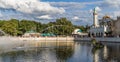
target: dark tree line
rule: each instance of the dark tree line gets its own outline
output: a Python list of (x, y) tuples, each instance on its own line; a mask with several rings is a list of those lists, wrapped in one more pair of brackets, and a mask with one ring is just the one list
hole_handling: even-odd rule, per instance
[[(84, 32), (86, 32), (86, 28), (83, 26), (77, 26), (73, 25), (70, 21), (65, 18), (59, 18), (61, 19), (56, 19), (56, 21), (54, 22), (50, 22), (46, 24), (42, 24), (42, 23), (36, 21), (26, 20), (19, 20), (15, 19), (7, 20), (0, 20), (0, 29), (4, 31), (6, 33), (13, 36), (17, 36), (22, 35), (26, 32), (32, 30), (36, 32), (45, 33), (53, 33), (59, 35), (71, 35), (71, 34), (74, 30), (74, 29), (78, 28), (82, 30)], [(51, 28), (48, 28), (49, 27)], [(47, 28), (49, 29), (46, 29)]]

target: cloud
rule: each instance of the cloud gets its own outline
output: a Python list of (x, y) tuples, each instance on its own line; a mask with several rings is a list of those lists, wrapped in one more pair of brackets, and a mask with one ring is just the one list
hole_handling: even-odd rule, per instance
[(79, 17), (75, 16), (71, 19), (75, 20), (79, 20)]
[(7, 9), (13, 9), (20, 12), (24, 13), (29, 14), (41, 15), (42, 13), (42, 15), (49, 14), (57, 14), (57, 13), (61, 14), (65, 12), (66, 11), (62, 8), (59, 8), (51, 6), (50, 4), (45, 2), (41, 2), (38, 0), (0, 0), (0, 8)]
[(112, 17), (110, 18), (116, 19), (116, 17), (120, 16), (120, 0), (103, 0), (103, 3), (102, 3), (98, 6), (103, 9), (102, 12), (102, 16), (106, 15), (106, 14), (110, 16)]
[(96, 8), (95, 6), (96, 11), (98, 11), (98, 12), (102, 10), (98, 5)]
[(0, 13), (0, 17), (4, 16), (2, 14), (2, 13)]
[(94, 5), (98, 4), (96, 5), (103, 3), (103, 1), (96, 1), (94, 2), (81, 2), (83, 3), (79, 2), (49, 2), (50, 4), (54, 6), (63, 7), (65, 9), (69, 9), (74, 8), (78, 9), (79, 7), (79, 9), (84, 8), (88, 5)]
[(78, 8), (84, 8), (85, 6), (86, 5), (76, 2), (68, 2), (70, 3), (66, 2), (50, 2), (50, 4), (54, 6), (63, 7), (65, 9)]
[[(81, 25), (80, 24), (84, 25), (88, 24), (92, 24), (92, 19), (93, 14), (92, 13), (94, 8), (96, 7), (97, 10), (99, 14), (97, 15), (99, 15), (99, 19), (106, 14), (111, 15), (112, 15), (112, 17), (120, 16), (119, 14), (120, 14), (119, 8), (120, 10), (120, 4), (119, 0), (114, 0), (116, 1), (110, 0), (105, 0), (90, 2), (44, 2), (36, 0), (0, 0), (0, 11), (2, 10), (3, 19), (7, 19), (8, 17), (8, 19), (12, 18), (21, 19), (25, 19), (39, 21), (45, 23), (52, 22), (50, 21), (55, 21), (55, 19), (63, 17), (65, 17), (71, 21), (75, 24)], [(0, 18), (1, 20), (1, 16)], [(113, 9), (114, 8), (116, 9)]]
[(95, 9), (98, 13), (99, 12), (103, 10), (98, 6), (97, 6), (93, 9), (88, 10), (90, 11), (88, 12), (93, 13), (94, 9)]
[(113, 0), (115, 1), (111, 0), (104, 0), (104, 1), (101, 5), (102, 7), (109, 8), (113, 8), (120, 9), (120, 0)]
[(103, 8), (103, 12), (102, 10), (103, 15), (102, 16), (106, 15), (106, 14), (110, 16), (112, 17), (110, 18), (116, 19), (119, 15), (120, 17), (120, 0), (113, 0), (115, 1), (111, 0), (104, 0), (103, 3), (100, 4), (99, 7)]
[(113, 11), (113, 12), (109, 14), (113, 19), (115, 19), (120, 16), (120, 11)]
[(53, 19), (49, 16), (51, 15), (45, 15), (41, 16), (36, 17), (40, 19), (46, 19), (44, 20), (49, 19)]

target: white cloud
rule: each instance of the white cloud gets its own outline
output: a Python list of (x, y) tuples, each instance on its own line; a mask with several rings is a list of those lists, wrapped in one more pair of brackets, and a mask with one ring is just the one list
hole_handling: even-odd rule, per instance
[[(120, 16), (120, 14), (119, 16), (120, 12), (119, 9), (114, 9), (115, 11), (114, 10), (113, 12), (113, 8), (120, 8), (120, 2), (119, 2), (120, 0), (105, 0), (90, 2), (43, 2), (36, 0), (0, 0), (0, 10), (2, 9), (4, 13), (2, 13), (5, 17), (4, 18), (4, 19), (8, 18), (4, 15), (6, 15), (7, 14), (9, 19), (11, 16), (11, 18), (24, 19), (36, 20), (41, 22), (45, 22), (46, 24), (46, 21), (49, 22), (61, 17), (65, 17), (69, 19), (74, 23), (75, 21), (75, 24), (84, 24), (84, 25), (88, 24), (92, 24), (92, 19), (93, 17), (92, 18), (93, 13), (92, 15), (93, 9), (96, 5), (98, 7), (96, 7), (99, 14), (99, 18), (101, 18), (107, 13), (111, 13), (107, 15), (112, 15), (112, 17)], [(13, 9), (13, 12), (9, 11), (9, 9)], [(22, 15), (19, 15), (19, 13), (22, 13)], [(89, 9), (91, 9), (90, 11), (89, 13)], [(100, 11), (102, 12), (99, 12)]]
[(102, 9), (101, 8), (97, 6), (97, 7), (94, 8), (98, 11), (101, 11)]
[(37, 15), (42, 14), (42, 15), (47, 14), (53, 14), (60, 13), (61, 14), (65, 12), (66, 11), (62, 8), (59, 8), (51, 6), (50, 4), (45, 2), (41, 2), (38, 0), (0, 0), (0, 8), (9, 9), (15, 9), (15, 10), (23, 13), (32, 14), (39, 14)]
[(50, 2), (51, 5), (56, 6), (62, 7), (66, 9), (76, 8), (76, 9), (80, 8), (78, 9), (84, 8), (88, 5), (94, 5), (98, 4), (96, 5), (103, 3), (103, 1), (97, 1), (93, 2), (81, 2), (83, 3), (79, 2)]
[(119, 16), (120, 16), (120, 11), (114, 11), (110, 14), (111, 16), (111, 17), (115, 19)]
[(2, 17), (3, 16), (0, 12), (0, 17)]
[(39, 16), (36, 18), (43, 19), (53, 19), (49, 16), (51, 15), (42, 15), (44, 16)]
[(103, 4), (102, 2), (100, 6), (99, 4), (99, 6), (104, 9), (103, 10), (102, 13), (103, 11), (103, 16), (107, 14), (108, 15), (112, 17), (110, 18), (116, 19), (119, 15), (120, 17), (120, 0), (103, 0)]
[(71, 19), (75, 20), (79, 20), (79, 17), (76, 16)]
[(55, 6), (59, 6), (64, 8), (65, 9), (78, 8), (84, 8), (86, 6), (84, 4), (76, 2), (50, 2), (51, 5)]
[(4, 16), (3, 15), (1, 11), (0, 12), (0, 17)]
[(104, 2), (100, 5), (103, 7), (110, 8), (108, 7), (113, 8), (120, 9), (120, 0), (104, 0)]

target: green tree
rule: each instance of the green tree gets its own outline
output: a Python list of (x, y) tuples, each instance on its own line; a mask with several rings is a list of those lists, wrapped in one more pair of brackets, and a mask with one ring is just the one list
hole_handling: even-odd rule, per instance
[(21, 31), (24, 33), (27, 31), (33, 30), (36, 31), (36, 23), (33, 21), (25, 20), (21, 20), (23, 21), (20, 21), (19, 25), (20, 23), (20, 28), (19, 26), (20, 30)]
[(1, 27), (2, 30), (8, 34), (15, 36), (19, 33), (18, 28), (18, 20), (14, 19), (12, 19), (8, 21), (4, 21), (4, 22)]

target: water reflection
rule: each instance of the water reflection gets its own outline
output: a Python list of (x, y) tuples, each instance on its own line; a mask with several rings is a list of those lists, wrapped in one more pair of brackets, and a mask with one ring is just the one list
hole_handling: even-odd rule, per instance
[(118, 43), (119, 44), (115, 43), (117, 44), (109, 44), (107, 45), (108, 49), (108, 56), (106, 60), (110, 62), (120, 62), (120, 44)]
[(94, 62), (120, 62), (120, 53), (119, 55), (120, 51), (120, 44), (118, 43), (119, 44), (115, 43), (107, 43), (103, 46), (105, 47), (101, 49), (96, 49), (93, 54), (93, 58)]
[[(90, 44), (92, 43), (86, 42), (75, 42), (71, 43), (63, 42), (35, 42), (31, 41), (33, 42), (26, 42), (22, 43), (15, 45), (17, 44), (11, 44), (7, 45), (10, 47), (3, 46), (3, 45), (1, 46), (0, 44), (0, 62), (120, 62), (120, 44), (114, 43), (104, 43), (104, 47), (100, 49), (93, 49), (92, 45)], [(19, 48), (16, 48), (17, 47)]]
[(74, 45), (74, 43), (65, 43), (67, 42), (63, 43), (64, 42), (60, 43), (62, 42), (58, 43), (60, 42), (53, 43), (39, 42), (35, 43), (31, 43), (25, 44), (22, 46), (24, 47), (23, 50), (19, 49), (13, 49), (14, 51), (9, 50), (11, 51), (9, 52), (2, 52), (2, 54), (0, 56), (0, 62), (66, 62), (66, 60), (72, 56), (74, 49), (73, 51)]

